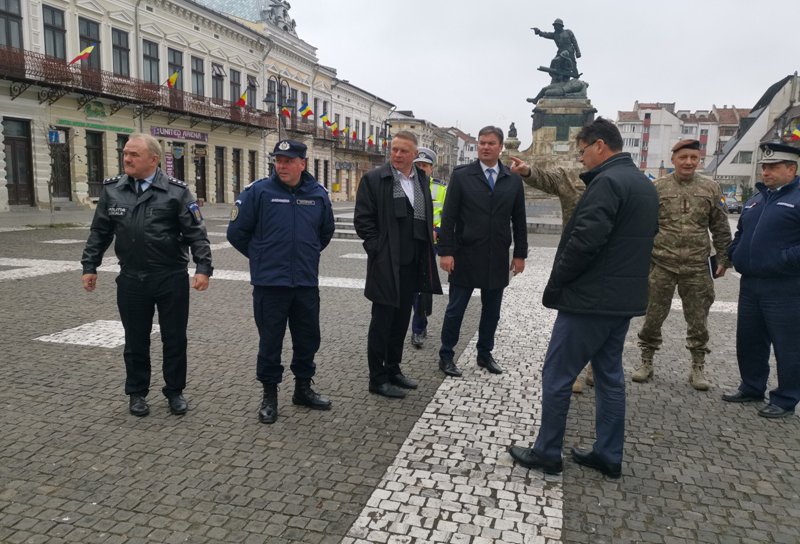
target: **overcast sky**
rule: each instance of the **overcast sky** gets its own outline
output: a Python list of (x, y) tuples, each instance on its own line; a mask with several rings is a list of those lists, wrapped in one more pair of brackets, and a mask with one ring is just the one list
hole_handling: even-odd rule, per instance
[(771, 84), (800, 69), (797, 28), (800, 17), (800, 0), (674, 0), (670, 1), (598, 0), (545, 1), (535, 0), (291, 0), (290, 16), (295, 19), (298, 36), (316, 48), (320, 63), (336, 68), (339, 77), (440, 126), (456, 126), (474, 135), (483, 125), (496, 124), (505, 130), (514, 120), (525, 149), (531, 140), (531, 104), (525, 102), (550, 81), (549, 76), (535, 68), (549, 65), (557, 50), (553, 41), (536, 36), (530, 26), (552, 31), (552, 23), (557, 16), (574, 32), (582, 53), (577, 65), (589, 87), (588, 95), (599, 114), (616, 120), (617, 110), (631, 110), (634, 102), (675, 102), (678, 109), (698, 110), (723, 105), (751, 108)]

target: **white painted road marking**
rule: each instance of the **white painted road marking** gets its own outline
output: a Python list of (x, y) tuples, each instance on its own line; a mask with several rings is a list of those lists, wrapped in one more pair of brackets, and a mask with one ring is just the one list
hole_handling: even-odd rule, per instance
[[(38, 337), (34, 340), (45, 342), (109, 348), (116, 348), (124, 345), (124, 329), (121, 321), (109, 320), (99, 320), (48, 335)], [(151, 334), (157, 334), (160, 330), (158, 325), (154, 323)]]

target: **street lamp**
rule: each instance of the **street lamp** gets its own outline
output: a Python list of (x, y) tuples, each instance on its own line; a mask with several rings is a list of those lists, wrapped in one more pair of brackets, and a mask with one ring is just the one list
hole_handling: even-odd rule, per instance
[[(276, 122), (278, 134), (278, 141), (282, 141), (281, 128), (281, 110), (285, 107), (291, 110), (293, 106), (291, 98), (291, 88), (288, 81), (276, 75), (270, 75), (268, 78), (268, 91), (266, 96), (263, 100), (265, 103), (274, 105), (276, 118)], [(274, 82), (275, 86), (274, 88), (269, 84)]]

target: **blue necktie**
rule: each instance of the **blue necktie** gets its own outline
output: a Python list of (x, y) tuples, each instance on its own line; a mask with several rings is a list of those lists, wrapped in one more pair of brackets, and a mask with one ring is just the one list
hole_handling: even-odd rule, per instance
[(486, 170), (487, 178), (487, 180), (491, 189), (493, 190), (495, 185), (495, 181), (494, 176), (495, 171), (492, 167)]

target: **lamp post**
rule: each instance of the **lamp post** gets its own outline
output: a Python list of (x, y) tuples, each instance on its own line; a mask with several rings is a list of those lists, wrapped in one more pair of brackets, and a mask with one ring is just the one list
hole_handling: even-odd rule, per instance
[[(268, 82), (268, 91), (266, 96), (263, 100), (265, 103), (274, 105), (276, 118), (276, 122), (278, 134), (278, 141), (282, 140), (281, 129), (281, 111), (283, 107), (290, 108), (294, 107), (291, 101), (291, 88), (288, 81), (276, 75), (271, 75), (267, 78)], [(275, 82), (275, 90), (270, 89), (269, 82)]]

